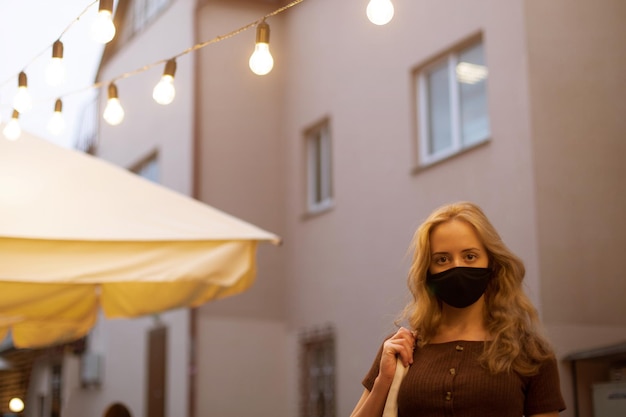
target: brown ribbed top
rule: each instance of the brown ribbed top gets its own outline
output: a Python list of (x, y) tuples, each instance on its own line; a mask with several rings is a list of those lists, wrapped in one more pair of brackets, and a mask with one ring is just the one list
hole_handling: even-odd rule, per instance
[[(456, 341), (440, 344), (430, 344), (415, 350), (414, 360), (403, 381), (398, 394), (398, 417), (518, 417), (563, 410), (565, 406), (560, 390), (558, 368), (554, 358), (542, 364), (539, 374), (532, 376), (522, 376), (512, 371), (507, 373), (492, 374), (481, 366), (478, 359), (483, 350), (485, 342), (471, 341)], [(364, 387), (371, 391), (378, 373), (382, 349), (382, 345), (369, 372), (363, 380)]]

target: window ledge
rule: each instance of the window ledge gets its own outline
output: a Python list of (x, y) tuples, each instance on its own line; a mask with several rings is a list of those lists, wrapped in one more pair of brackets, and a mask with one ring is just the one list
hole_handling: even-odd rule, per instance
[(459, 150), (459, 151), (441, 158), (432, 162), (426, 163), (418, 164), (412, 168), (411, 173), (412, 175), (416, 175), (432, 167), (460, 156), (473, 151), (476, 149), (486, 146), (491, 143), (491, 138), (487, 138), (487, 139)]
[(327, 203), (314, 208), (309, 207), (306, 212), (301, 215), (301, 220), (307, 220), (318, 217), (328, 212), (333, 210), (335, 206), (334, 200), (332, 200)]

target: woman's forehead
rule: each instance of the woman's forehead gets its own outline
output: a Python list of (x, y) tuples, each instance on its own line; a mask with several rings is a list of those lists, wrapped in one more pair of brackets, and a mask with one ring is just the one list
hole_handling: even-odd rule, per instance
[(433, 228), (430, 235), (430, 242), (432, 252), (444, 251), (453, 249), (462, 250), (468, 249), (473, 247), (482, 248), (483, 246), (473, 226), (462, 220), (454, 219), (441, 223)]

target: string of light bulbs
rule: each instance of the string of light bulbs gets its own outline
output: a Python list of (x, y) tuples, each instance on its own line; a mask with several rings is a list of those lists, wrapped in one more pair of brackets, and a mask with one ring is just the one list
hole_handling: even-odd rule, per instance
[[(249, 64), (252, 71), (259, 75), (264, 75), (270, 72), (273, 66), (273, 59), (269, 50), (269, 25), (264, 21), (300, 3), (305, 0), (295, 0), (259, 19), (226, 34), (198, 44), (186, 49), (172, 57), (154, 62), (132, 71), (126, 72), (111, 79), (98, 82), (86, 87), (67, 93), (56, 99), (53, 115), (48, 125), (48, 130), (53, 134), (59, 134), (63, 129), (65, 124), (62, 114), (62, 103), (61, 98), (95, 88), (99, 88), (107, 85), (108, 101), (102, 116), (110, 125), (116, 125), (122, 122), (124, 117), (124, 111), (119, 98), (116, 81), (136, 75), (158, 65), (165, 64), (165, 69), (160, 81), (153, 90), (153, 97), (156, 102), (163, 105), (171, 103), (175, 96), (174, 78), (176, 67), (176, 59), (180, 57), (217, 42), (233, 37), (257, 25), (257, 34), (255, 46), (255, 50), (250, 59)], [(26, 74), (23, 70), (18, 76), (17, 108), (15, 101), (12, 117), (4, 131), (6, 137), (13, 140), (17, 139), (21, 133), (18, 120), (20, 114), (29, 110), (32, 106), (32, 100), (27, 90)], [(99, 14), (104, 13), (104, 18), (110, 20), (112, 0), (100, 0)], [(111, 41), (115, 30), (109, 27), (108, 31), (109, 35), (99, 39)], [(97, 21), (93, 26), (102, 28), (106, 25)], [(53, 59), (55, 54), (56, 41), (53, 45)], [(31, 62), (38, 58), (38, 54)], [(95, 1), (88, 8), (94, 5)]]
[(175, 96), (174, 78), (176, 69), (176, 59), (212, 44), (231, 38), (253, 27), (257, 27), (255, 44), (255, 48), (249, 60), (249, 67), (256, 75), (267, 75), (273, 68), (274, 62), (269, 47), (270, 26), (265, 21), (269, 18), (275, 16), (304, 1), (305, 0), (294, 0), (284, 6), (258, 19), (228, 33), (194, 45), (169, 58), (163, 59), (117, 76), (111, 79), (93, 84), (90, 88), (96, 88), (107, 85), (107, 104), (103, 113), (103, 117), (109, 124), (114, 126), (120, 124), (124, 118), (124, 111), (119, 98), (116, 81), (130, 77), (146, 71), (158, 65), (165, 64), (164, 72), (160, 80), (153, 89), (153, 98), (158, 104), (165, 105), (170, 104)]
[[(72, 26), (76, 23), (88, 12), (90, 8), (94, 6), (100, 0), (95, 0), (87, 6), (79, 15), (70, 22), (57, 38), (57, 39), (53, 44), (48, 46), (43, 50), (39, 53), (34, 56), (27, 64), (22, 67), (25, 69), (31, 65), (39, 58), (44, 54), (52, 47), (52, 58), (63, 58), (63, 45), (60, 41), (63, 36), (67, 33)], [(15, 76), (12, 76), (0, 84), (0, 88), (9, 83)], [(57, 46), (57, 43), (60, 43), (60, 46)], [(57, 51), (54, 51), (56, 47)], [(60, 47), (60, 51), (58, 50)]]
[[(99, 9), (98, 14), (91, 29), (91, 37), (99, 43), (106, 43), (114, 37), (115, 27), (112, 21), (113, 0), (94, 0), (74, 19), (64, 29), (52, 45), (52, 59), (46, 69), (45, 76), (46, 82), (52, 86), (57, 86), (65, 82), (65, 67), (63, 63), (63, 57), (64, 47), (61, 39), (69, 29), (85, 15), (94, 4), (99, 3)], [(3, 132), (7, 139), (16, 140), (21, 134), (21, 128), (18, 121), (20, 113), (28, 112), (32, 107), (32, 99), (28, 90), (28, 82), (25, 70), (51, 47), (48, 47), (33, 57), (23, 68), (18, 75), (18, 90), (14, 98), (12, 115)], [(54, 135), (58, 135), (64, 130), (65, 122), (62, 113), (62, 102), (60, 96), (55, 102), (53, 114), (48, 124), (48, 130)], [(11, 80), (8, 79), (0, 85), (0, 89)]]
[[(212, 44), (231, 38), (251, 28), (256, 26), (256, 35), (254, 51), (249, 60), (249, 67), (256, 75), (265, 75), (272, 71), (274, 61), (269, 48), (270, 28), (265, 19), (278, 15), (305, 0), (295, 0), (258, 19), (228, 33), (194, 45), (169, 58), (163, 59), (122, 74), (105, 81), (97, 82), (89, 86), (69, 92), (55, 99), (54, 112), (48, 124), (48, 130), (56, 136), (63, 131), (65, 124), (62, 114), (62, 98), (71, 95), (107, 85), (107, 104), (102, 116), (110, 125), (118, 125), (124, 120), (124, 111), (119, 98), (116, 81), (130, 77), (146, 71), (158, 65), (164, 65), (164, 70), (160, 80), (153, 89), (153, 100), (162, 105), (170, 104), (175, 97), (174, 79), (176, 70), (176, 59)], [(46, 71), (46, 80), (51, 85), (58, 85), (63, 82), (65, 71), (62, 63), (63, 55), (63, 45), (61, 38), (94, 4), (99, 3), (98, 15), (92, 27), (92, 38), (101, 43), (107, 43), (113, 39), (116, 31), (112, 18), (113, 0), (95, 0), (75, 19), (71, 22), (52, 45), (52, 60)], [(13, 113), (3, 132), (7, 139), (14, 140), (19, 138), (21, 131), (18, 120), (20, 113), (26, 112), (32, 108), (32, 100), (27, 89), (27, 77), (24, 69), (18, 75), (18, 91), (13, 102)], [(370, 0), (366, 9), (367, 18), (376, 25), (384, 25), (394, 17), (394, 7), (390, 0)], [(26, 68), (50, 48), (48, 47), (29, 62), (24, 68)]]

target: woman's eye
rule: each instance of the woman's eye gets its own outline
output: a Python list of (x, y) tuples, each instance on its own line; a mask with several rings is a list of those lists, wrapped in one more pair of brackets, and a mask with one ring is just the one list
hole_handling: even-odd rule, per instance
[(436, 259), (436, 263), (440, 264), (444, 264), (447, 260), (447, 258), (442, 256), (443, 257), (440, 257)]
[(466, 257), (468, 260), (472, 260), (472, 261), (476, 259), (478, 257), (474, 254), (467, 254)]

